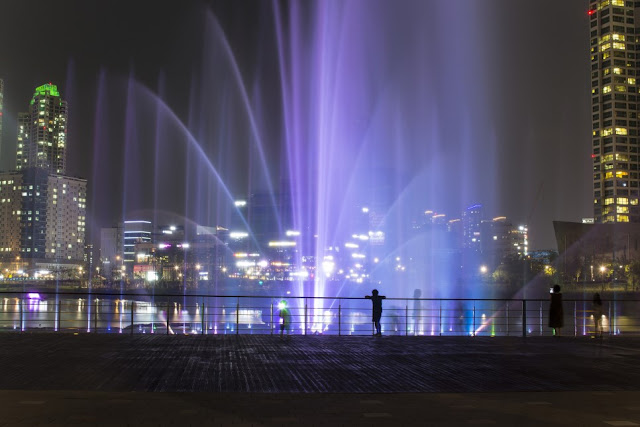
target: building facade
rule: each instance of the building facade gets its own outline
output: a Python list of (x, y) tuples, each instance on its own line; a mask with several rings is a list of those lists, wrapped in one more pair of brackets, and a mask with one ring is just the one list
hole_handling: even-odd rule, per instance
[(64, 175), (66, 171), (67, 114), (67, 102), (61, 98), (56, 85), (49, 83), (36, 88), (30, 103), (29, 113), (20, 113), (18, 117), (18, 145), (16, 166), (18, 170), (34, 167), (46, 170), (51, 173)]
[(0, 79), (0, 153), (2, 153), (2, 136), (3, 132), (2, 128), (3, 118), (3, 111), (4, 83), (2, 79)]
[(640, 222), (639, 187), (638, 118), (638, 94), (640, 86), (636, 80), (640, 72), (640, 62), (635, 59), (639, 38), (635, 35), (640, 32), (640, 3), (626, 0), (591, 0), (589, 4), (592, 113), (592, 145), (594, 212), (595, 223)]

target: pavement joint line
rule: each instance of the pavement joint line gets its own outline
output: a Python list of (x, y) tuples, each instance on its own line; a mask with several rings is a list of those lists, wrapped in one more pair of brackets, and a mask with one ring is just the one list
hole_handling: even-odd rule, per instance
[(367, 418), (388, 418), (392, 417), (392, 415), (388, 413), (363, 413), (362, 415)]
[(603, 421), (607, 424), (614, 426), (636, 426), (640, 425), (640, 424), (635, 423), (630, 421), (625, 420), (622, 420), (618, 421)]
[(541, 401), (531, 401), (529, 402), (525, 402), (529, 405), (552, 405), (552, 403), (551, 402)]

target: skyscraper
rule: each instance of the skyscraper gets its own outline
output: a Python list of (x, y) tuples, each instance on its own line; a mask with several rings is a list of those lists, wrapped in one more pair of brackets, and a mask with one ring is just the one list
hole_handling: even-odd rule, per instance
[(640, 128), (638, 121), (638, 94), (640, 86), (636, 81), (640, 74), (640, 61), (636, 61), (636, 53), (640, 40), (635, 34), (640, 33), (640, 3), (626, 0), (593, 0), (589, 2), (592, 112), (592, 144), (594, 215), (596, 222), (640, 222), (638, 132)]
[(0, 79), (0, 157), (2, 154), (2, 131), (3, 111), (3, 102), (4, 84), (2, 79)]
[(18, 115), (17, 171), (0, 173), (0, 258), (4, 261), (22, 259), (32, 267), (45, 266), (49, 269), (59, 269), (82, 263), (84, 258), (86, 211), (86, 194), (87, 180), (64, 175), (66, 166), (67, 103), (61, 98), (56, 85), (46, 84), (37, 88), (31, 100), (29, 112)]
[(36, 88), (33, 97), (30, 102), (29, 112), (18, 114), (18, 144), (16, 168), (19, 170), (34, 167), (45, 169), (51, 173), (58, 174), (66, 174), (67, 103), (61, 98), (56, 85), (50, 83)]

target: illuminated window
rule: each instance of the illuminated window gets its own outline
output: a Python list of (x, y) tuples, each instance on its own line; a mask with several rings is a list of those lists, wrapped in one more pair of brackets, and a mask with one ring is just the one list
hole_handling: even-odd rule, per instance
[(613, 132), (612, 128), (608, 128), (600, 131), (600, 136), (608, 136), (613, 134)]
[(610, 0), (603, 0), (598, 4), (597, 9), (600, 10), (610, 5)]
[[(613, 42), (613, 48), (616, 49), (621, 50), (625, 50), (625, 44), (621, 42)], [(603, 46), (604, 48), (604, 45)]]
[(629, 202), (628, 198), (624, 197), (618, 197), (617, 200), (617, 204), (622, 205), (628, 205), (629, 203)]
[(639, 201), (638, 199), (631, 199), (630, 204), (633, 205), (638, 205)]
[(610, 93), (611, 91), (611, 86), (609, 85), (602, 87), (602, 92), (605, 93)]
[(629, 212), (629, 207), (627, 206), (617, 206), (616, 212), (619, 213), (624, 213), (628, 214)]
[(627, 81), (627, 83), (631, 85), (635, 85), (636, 83), (636, 79), (634, 78), (628, 78)]
[(610, 57), (610, 53), (608, 52), (604, 52), (602, 55), (602, 59), (605, 60), (609, 58)]
[(615, 87), (615, 91), (618, 92), (624, 92), (626, 91), (626, 87), (622, 85), (616, 85)]
[(613, 33), (611, 38), (614, 40), (619, 41), (625, 41), (625, 36), (623, 34)]
[[(624, 6), (624, 1), (622, 0), (611, 0), (611, 4), (614, 6)], [(603, 1), (602, 3), (604, 3)]]
[(600, 51), (602, 52), (611, 48), (611, 43), (605, 43), (600, 46)]
[(622, 74), (622, 71), (621, 73), (620, 68), (614, 68), (613, 70), (613, 74)]
[(615, 155), (615, 159), (619, 161), (629, 161), (629, 156), (625, 154), (621, 154), (617, 153)]
[(614, 222), (615, 220), (615, 216), (613, 215), (608, 215), (604, 218), (604, 222)]
[(602, 157), (602, 161), (605, 162), (609, 162), (613, 161), (613, 155), (611, 154), (607, 154)]
[(629, 174), (628, 172), (624, 171), (617, 171), (615, 175), (616, 175), (616, 178), (627, 178)]
[(620, 222), (629, 222), (629, 218), (628, 215), (622, 215), (618, 214), (617, 217), (617, 221)]
[(605, 198), (604, 203), (605, 206), (610, 205), (614, 203), (614, 198), (610, 197), (612, 198)]
[(616, 135), (627, 135), (628, 133), (627, 129), (625, 128), (615, 128), (615, 131)]
[(613, 178), (613, 172), (606, 172), (605, 175), (605, 179)]

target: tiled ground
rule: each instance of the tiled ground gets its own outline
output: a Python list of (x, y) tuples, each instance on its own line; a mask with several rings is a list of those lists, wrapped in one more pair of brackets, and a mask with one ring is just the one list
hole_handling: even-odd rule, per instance
[(43, 334), (0, 334), (0, 425), (128, 425), (278, 425), (303, 421), (309, 425), (470, 425), (477, 424), (512, 425), (640, 425), (640, 338), (578, 339), (574, 338), (358, 337), (294, 336), (289, 342), (270, 336), (139, 336)]

